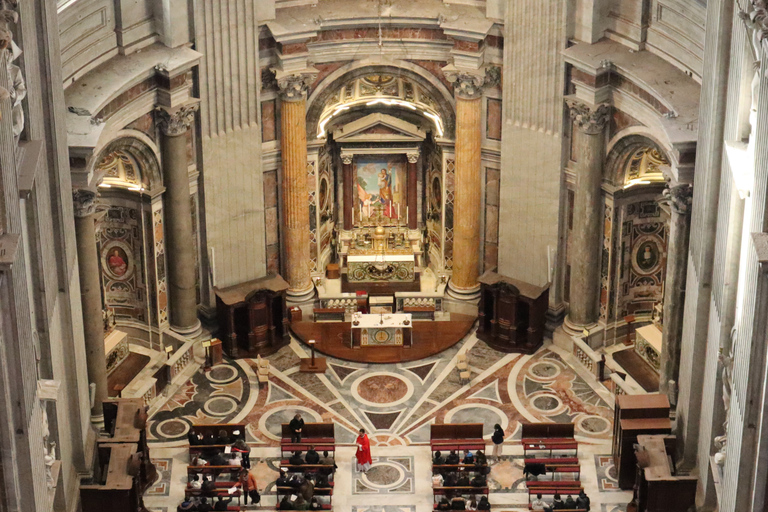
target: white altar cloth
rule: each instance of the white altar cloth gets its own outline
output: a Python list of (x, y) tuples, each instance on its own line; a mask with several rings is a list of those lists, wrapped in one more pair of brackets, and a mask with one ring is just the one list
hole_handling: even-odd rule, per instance
[[(368, 314), (356, 313), (352, 315), (352, 328), (374, 328), (378, 329), (393, 328), (412, 328), (412, 315), (409, 313), (396, 313), (374, 314)], [(354, 323), (356, 319), (359, 323), (357, 326)]]

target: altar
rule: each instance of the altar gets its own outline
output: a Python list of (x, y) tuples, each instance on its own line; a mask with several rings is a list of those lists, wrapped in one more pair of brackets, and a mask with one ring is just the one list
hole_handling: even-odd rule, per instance
[(412, 333), (413, 323), (411, 314), (369, 314), (355, 313), (352, 317), (350, 342), (352, 348), (358, 348), (372, 346), (401, 346), (407, 348), (412, 346)]

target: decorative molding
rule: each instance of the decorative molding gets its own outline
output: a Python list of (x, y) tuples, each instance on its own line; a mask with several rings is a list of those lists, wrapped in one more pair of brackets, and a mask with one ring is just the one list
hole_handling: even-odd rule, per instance
[(476, 99), (482, 96), (482, 91), (483, 87), (486, 83), (486, 75), (475, 72), (467, 71), (459, 69), (452, 65), (443, 68), (443, 71), (448, 81), (453, 84), (456, 97), (464, 99)]
[(93, 191), (84, 189), (74, 189), (72, 192), (74, 208), (74, 213), (75, 217), (85, 217), (92, 215), (96, 212), (97, 205), (96, 203), (97, 193)]
[(284, 73), (276, 70), (276, 77), (281, 99), (284, 101), (299, 101), (306, 97), (310, 86), (313, 84), (317, 77), (318, 73), (316, 70), (305, 70), (300, 72), (290, 73)]
[(673, 212), (682, 215), (686, 215), (690, 214), (693, 194), (693, 187), (689, 184), (680, 184), (682, 185), (672, 186), (667, 185), (663, 193), (664, 197), (668, 202)]
[(578, 129), (587, 134), (594, 135), (601, 133), (610, 119), (611, 109), (608, 104), (602, 104), (591, 107), (586, 104), (576, 100), (568, 99), (566, 102), (568, 106), (571, 118)]
[(199, 107), (199, 99), (174, 109), (162, 107), (157, 108), (158, 118), (157, 123), (163, 134), (167, 136), (179, 136), (185, 134), (195, 121), (195, 114)]
[(417, 151), (415, 152), (411, 152), (406, 154), (408, 161), (408, 162), (413, 164), (417, 162), (419, 158), (421, 152)]

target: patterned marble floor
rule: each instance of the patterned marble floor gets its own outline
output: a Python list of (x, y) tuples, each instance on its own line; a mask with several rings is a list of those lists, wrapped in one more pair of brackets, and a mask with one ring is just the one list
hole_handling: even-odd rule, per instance
[[(511, 443), (520, 437), (520, 421), (575, 422), (580, 448), (583, 482), (592, 499), (594, 511), (619, 512), (632, 496), (616, 490), (609, 455), (613, 413), (606, 391), (568, 366), (569, 355), (551, 345), (530, 356), (500, 353), (486, 346), (472, 334), (453, 348), (434, 357), (406, 364), (371, 365), (328, 359), (328, 372), (320, 375), (298, 373), (299, 359), (308, 355), (304, 346), (295, 341), (269, 358), (272, 368), (269, 382), (259, 387), (255, 374), (255, 360), (226, 361), (206, 374), (198, 373), (170, 399), (149, 421), (152, 456), (164, 464), (160, 479), (147, 495), (147, 505), (153, 510), (173, 510), (183, 494), (187, 463), (186, 434), (192, 423), (247, 422), (247, 438), (253, 449), (254, 471), (266, 496), (261, 505), (275, 505), (270, 486), (276, 477), (280, 425), (299, 411), (307, 421), (334, 421), (338, 444), (352, 444), (357, 428), (364, 427), (370, 432), (375, 462), (372, 474), (357, 475), (350, 464), (354, 448), (342, 448), (336, 453), (339, 467), (334, 495), (334, 510), (361, 512), (420, 512), (432, 509), (430, 477), (429, 424), (438, 423), (483, 422), (488, 439), (495, 422), (503, 426)], [(503, 460), (491, 472), (491, 502), (500, 505), (525, 505), (527, 497), (522, 472), (522, 448), (509, 443)], [(466, 353), (471, 372), (470, 383), (462, 383), (455, 365), (458, 353)]]

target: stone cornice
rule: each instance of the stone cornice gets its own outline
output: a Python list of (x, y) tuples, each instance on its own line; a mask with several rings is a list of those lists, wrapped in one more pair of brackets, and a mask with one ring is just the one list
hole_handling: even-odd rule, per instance
[(595, 135), (601, 133), (610, 119), (611, 107), (606, 104), (600, 104), (596, 106), (591, 106), (574, 99), (565, 99), (569, 109), (571, 119), (574, 121), (574, 125), (581, 131), (590, 135)]

